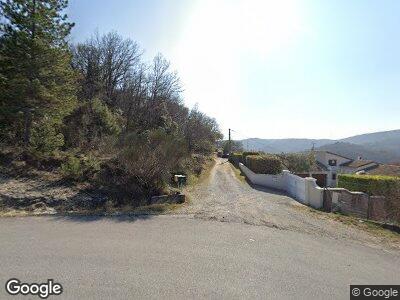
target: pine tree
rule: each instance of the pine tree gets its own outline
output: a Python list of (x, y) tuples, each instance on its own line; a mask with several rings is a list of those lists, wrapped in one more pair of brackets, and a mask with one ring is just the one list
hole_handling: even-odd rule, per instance
[(67, 16), (64, 11), (68, 4), (68, 0), (5, 0), (0, 2), (0, 11), (3, 16), (0, 31), (0, 122), (3, 126), (0, 130), (9, 141), (15, 144), (22, 144), (26, 147), (33, 147), (37, 150), (47, 151), (62, 145), (63, 139), (59, 131), (63, 118), (73, 110), (76, 104), (75, 74), (71, 66), (71, 56), (67, 42), (67, 38), (74, 24), (67, 21)]

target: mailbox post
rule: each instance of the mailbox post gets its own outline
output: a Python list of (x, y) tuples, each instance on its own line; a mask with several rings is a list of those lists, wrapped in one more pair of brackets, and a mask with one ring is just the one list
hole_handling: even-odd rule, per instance
[(186, 184), (186, 176), (184, 175), (176, 174), (178, 175), (174, 175), (174, 179), (177, 184), (178, 184), (178, 188), (180, 188), (184, 185)]

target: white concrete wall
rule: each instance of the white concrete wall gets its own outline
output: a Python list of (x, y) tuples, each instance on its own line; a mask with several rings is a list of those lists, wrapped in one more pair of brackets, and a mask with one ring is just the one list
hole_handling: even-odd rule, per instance
[(241, 163), (239, 163), (239, 165), (242, 171), (250, 181), (254, 184), (267, 187), (270, 188), (280, 190), (285, 190), (285, 180), (283, 176), (283, 174), (276, 175), (262, 174), (257, 174), (253, 172), (248, 168)]
[(302, 178), (293, 174), (285, 170), (280, 175), (258, 174), (253, 172), (241, 163), (239, 163), (239, 166), (242, 171), (250, 181), (251, 183), (269, 188), (283, 191), (287, 193), (292, 197), (300, 202), (311, 206), (315, 208), (321, 208), (323, 205), (323, 188), (318, 187), (316, 183), (316, 179), (310, 177)]
[(308, 177), (304, 179), (306, 180), (307, 193), (308, 203), (311, 207), (318, 208), (318, 209), (323, 207), (323, 191), (324, 189), (318, 186), (316, 182), (317, 180), (314, 178)]
[(304, 204), (308, 204), (308, 199), (306, 199), (306, 190), (305, 179), (290, 173), (289, 171), (284, 171), (283, 173), (285, 177), (286, 181), (286, 187), (285, 189), (288, 194), (300, 202)]

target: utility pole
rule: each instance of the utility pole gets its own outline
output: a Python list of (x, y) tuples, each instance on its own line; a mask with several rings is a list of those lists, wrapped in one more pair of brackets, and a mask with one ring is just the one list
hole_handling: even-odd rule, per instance
[(229, 133), (228, 137), (229, 135), (228, 146), (228, 155), (231, 151), (231, 130), (229, 127)]

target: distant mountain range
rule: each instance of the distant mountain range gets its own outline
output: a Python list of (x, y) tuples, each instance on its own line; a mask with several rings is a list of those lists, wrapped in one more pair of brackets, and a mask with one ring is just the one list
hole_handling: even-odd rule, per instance
[(317, 150), (325, 150), (337, 153), (344, 156), (355, 159), (360, 156), (365, 159), (368, 159), (383, 163), (389, 163), (400, 162), (400, 130), (388, 131), (364, 134), (350, 137), (338, 140), (324, 139), (265, 139), (253, 138), (241, 140), (245, 149), (263, 151), (271, 153), (280, 153), (301, 152), (309, 150), (313, 147)]

